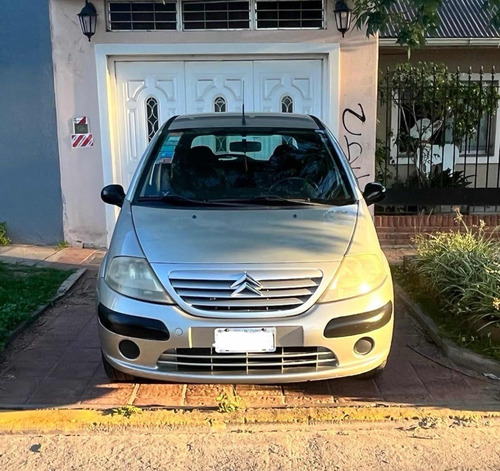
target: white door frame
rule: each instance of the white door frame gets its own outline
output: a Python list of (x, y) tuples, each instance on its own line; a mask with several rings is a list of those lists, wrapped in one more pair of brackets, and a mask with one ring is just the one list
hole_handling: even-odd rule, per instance
[[(111, 58), (121, 60), (133, 56), (145, 59), (166, 58), (192, 60), (206, 59), (211, 56), (215, 61), (222, 56), (234, 60), (261, 60), (269, 56), (279, 56), (283, 59), (299, 58), (316, 58), (320, 55), (326, 61), (323, 70), (323, 119), (336, 136), (339, 131), (339, 113), (338, 115), (340, 76), (340, 43), (244, 43), (188, 44), (96, 44), (95, 48), (97, 83), (103, 175), (104, 185), (119, 181), (120, 177), (117, 172), (118, 165), (117, 140), (113, 116), (116, 110), (115, 70), (110, 70)], [(118, 212), (117, 207), (106, 205), (106, 219), (108, 246), (110, 241)]]

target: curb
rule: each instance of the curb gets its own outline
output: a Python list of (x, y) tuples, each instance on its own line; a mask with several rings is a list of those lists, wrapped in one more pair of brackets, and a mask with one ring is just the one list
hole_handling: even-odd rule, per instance
[(245, 427), (270, 424), (277, 425), (291, 425), (327, 423), (378, 423), (400, 421), (413, 421), (429, 418), (460, 421), (464, 423), (476, 423), (482, 419), (500, 420), (500, 412), (453, 409), (439, 409), (431, 407), (349, 407), (337, 408), (296, 408), (285, 410), (262, 409), (242, 410), (227, 414), (215, 411), (187, 410), (158, 410), (132, 409), (127, 417), (123, 411), (110, 409), (104, 411), (88, 410), (58, 410), (2, 411), (0, 415), (0, 433), (36, 432), (40, 433), (53, 432), (76, 432), (84, 430), (95, 430), (104, 431), (145, 428), (152, 429), (168, 429), (184, 427), (206, 427), (214, 429), (221, 429), (232, 426)]
[(15, 338), (30, 324), (37, 319), (49, 308), (56, 302), (66, 295), (66, 294), (76, 283), (82, 276), (86, 272), (86, 268), (82, 268), (77, 270), (66, 279), (59, 287), (55, 295), (44, 305), (40, 307), (30, 315), (30, 317), (17, 326), (15, 329), (10, 332), (5, 342), (5, 347)]
[(394, 282), (394, 288), (396, 296), (401, 300), (410, 313), (422, 326), (434, 342), (450, 360), (460, 365), (473, 370), (482, 376), (486, 373), (494, 374), (500, 377), (500, 363), (483, 355), (473, 352), (468, 349), (459, 347), (451, 340), (441, 336), (437, 325), (406, 292), (400, 285)]

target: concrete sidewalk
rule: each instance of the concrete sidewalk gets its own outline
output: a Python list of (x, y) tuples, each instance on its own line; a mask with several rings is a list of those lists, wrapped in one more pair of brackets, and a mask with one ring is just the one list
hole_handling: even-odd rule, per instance
[(0, 246), (0, 262), (11, 263), (21, 263), (33, 265), (46, 265), (55, 264), (68, 265), (99, 266), (105, 253), (103, 250), (84, 248), (70, 247), (59, 249), (57, 247), (41, 246), (18, 245)]

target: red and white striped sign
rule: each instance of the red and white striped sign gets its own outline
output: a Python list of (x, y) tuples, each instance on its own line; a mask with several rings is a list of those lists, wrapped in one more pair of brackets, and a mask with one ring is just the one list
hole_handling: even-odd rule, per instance
[(87, 117), (85, 116), (83, 117), (75, 118), (74, 121), (75, 124), (87, 124)]
[(84, 148), (93, 147), (94, 145), (93, 134), (72, 134), (71, 138), (72, 140), (72, 148)]

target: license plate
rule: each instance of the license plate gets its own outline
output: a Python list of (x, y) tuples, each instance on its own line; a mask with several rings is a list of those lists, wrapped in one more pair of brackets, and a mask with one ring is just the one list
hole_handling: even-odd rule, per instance
[(272, 352), (276, 351), (276, 328), (219, 328), (215, 330), (215, 337), (214, 348), (217, 353), (251, 353)]

